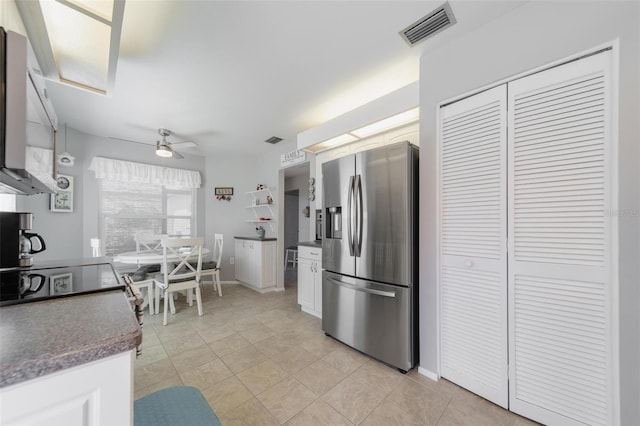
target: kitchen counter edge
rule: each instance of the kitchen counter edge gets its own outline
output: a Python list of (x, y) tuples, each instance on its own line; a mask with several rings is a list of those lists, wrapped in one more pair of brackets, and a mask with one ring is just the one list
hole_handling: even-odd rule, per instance
[(321, 240), (316, 240), (314, 241), (308, 241), (298, 242), (298, 246), (303, 246), (315, 248), (322, 248), (322, 244)]
[(275, 241), (278, 239), (276, 238), (271, 237), (267, 238), (263, 238), (247, 236), (234, 236), (235, 239), (247, 240), (256, 241), (262, 241), (260, 242), (267, 241)]
[(120, 289), (106, 292), (0, 307), (0, 388), (16, 384), (134, 349), (142, 340), (142, 332), (124, 292)]

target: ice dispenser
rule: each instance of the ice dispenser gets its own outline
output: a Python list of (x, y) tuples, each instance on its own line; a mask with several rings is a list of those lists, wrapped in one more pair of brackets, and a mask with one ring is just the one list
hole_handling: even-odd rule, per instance
[(325, 223), (326, 227), (325, 231), (325, 238), (336, 239), (342, 239), (342, 226), (341, 209), (340, 205), (335, 207), (330, 207), (326, 208), (326, 219)]

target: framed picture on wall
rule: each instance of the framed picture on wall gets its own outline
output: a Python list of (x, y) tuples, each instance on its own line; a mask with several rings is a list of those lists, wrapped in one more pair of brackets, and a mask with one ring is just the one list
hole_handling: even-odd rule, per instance
[(72, 176), (66, 175), (58, 174), (56, 183), (58, 194), (52, 194), (50, 200), (50, 210), (54, 212), (73, 212), (73, 191), (74, 181)]

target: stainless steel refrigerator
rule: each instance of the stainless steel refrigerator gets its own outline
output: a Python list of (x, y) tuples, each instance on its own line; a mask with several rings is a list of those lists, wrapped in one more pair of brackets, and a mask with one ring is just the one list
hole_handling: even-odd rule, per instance
[(417, 232), (418, 149), (406, 141), (355, 154), (322, 164), (324, 237), (323, 241), (322, 325), (325, 333), (348, 345), (404, 372), (412, 368), (417, 360)]

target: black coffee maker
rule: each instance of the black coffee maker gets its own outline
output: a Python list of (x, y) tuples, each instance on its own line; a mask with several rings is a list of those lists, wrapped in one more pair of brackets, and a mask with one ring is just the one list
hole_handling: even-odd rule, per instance
[(15, 267), (27, 267), (33, 265), (33, 254), (41, 252), (45, 250), (46, 246), (42, 237), (38, 234), (29, 232), (32, 228), (33, 218), (33, 213), (17, 212), (0, 212), (0, 268)]

